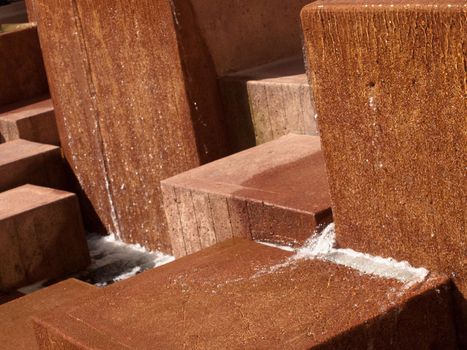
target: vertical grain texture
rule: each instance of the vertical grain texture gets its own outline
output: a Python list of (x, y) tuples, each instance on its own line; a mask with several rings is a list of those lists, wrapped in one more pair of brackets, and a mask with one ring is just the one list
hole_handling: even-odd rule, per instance
[(451, 274), (466, 298), (467, 292), (467, 245), (465, 233), (466, 203), (467, 196), (465, 184), (466, 105), (465, 101), (466, 15), (466, 6), (464, 1), (359, 1), (353, 4), (345, 1), (321, 1), (307, 7), (302, 13), (305, 43), (328, 173), (339, 245), (408, 261), (416, 265)]
[(84, 192), (108, 232), (116, 232), (124, 241), (138, 242), (152, 249), (171, 251), (159, 182), (163, 179), (225, 155), (227, 151), (214, 72), (201, 39), (189, 30), (196, 30), (190, 7), (186, 3), (180, 4), (165, 0), (145, 1), (51, 1), (37, 0), (36, 7), (42, 43), (46, 52), (47, 68), (52, 87), (52, 97), (58, 106), (56, 113), (65, 152)]

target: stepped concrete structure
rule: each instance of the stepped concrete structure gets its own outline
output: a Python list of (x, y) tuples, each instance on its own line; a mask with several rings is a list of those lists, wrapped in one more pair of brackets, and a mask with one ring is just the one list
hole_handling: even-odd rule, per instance
[[(148, 247), (165, 251), (171, 251), (159, 188), (150, 184), (229, 154), (232, 147), (227, 138), (217, 78), (231, 72), (299, 54), (301, 49), (298, 11), (309, 1), (297, 0), (289, 2), (264, 0), (233, 5), (222, 2), (188, 1), (159, 1), (153, 4), (127, 1), (54, 1), (34, 0), (33, 5), (42, 45), (64, 152), (90, 204), (85, 216), (97, 215), (98, 220), (91, 229), (115, 233), (126, 241), (139, 242)], [(270, 13), (281, 14), (282, 21), (274, 21)], [(232, 54), (239, 50), (249, 50), (249, 55)], [(227, 29), (220, 17), (232, 23)], [(262, 37), (267, 25), (269, 33), (268, 39)], [(114, 35), (115, 30), (125, 34), (125, 38)], [(221, 23), (225, 30), (212, 30)], [(271, 45), (271, 40), (277, 40), (281, 45)], [(127, 46), (123, 42), (131, 43), (131, 50), (127, 50)], [(250, 11), (243, 11), (248, 6), (254, 6)]]
[(0, 108), (0, 143), (18, 139), (22, 139), (40, 143), (55, 145), (59, 145), (60, 143), (51, 99), (47, 96), (43, 96), (36, 98)]
[[(382, 256), (389, 256), (451, 275), (462, 295), (458, 299), (459, 313), (463, 313), (460, 334), (467, 335), (467, 246), (465, 220), (466, 207), (465, 166), (466, 120), (467, 112), (465, 100), (465, 39), (467, 35), (466, 18), (467, 9), (465, 1), (336, 1), (317, 1), (303, 9), (302, 17), (308, 62), (329, 180), (338, 240), (340, 245)], [(467, 338), (462, 341), (467, 347)]]
[[(466, 289), (465, 192), (463, 184), (465, 129), (465, 48), (467, 5), (459, 0), (359, 0), (355, 1), (257, 0), (216, 1), (212, 0), (102, 0), (26, 0), (30, 21), (37, 21), (40, 48), (35, 23), (1, 24), (4, 6), (0, 5), (0, 75), (6, 83), (0, 86), (0, 348), (10, 350), (201, 348), (454, 350), (466, 348)], [(93, 268), (82, 272), (90, 262), (83, 221), (92, 232), (116, 233), (118, 239), (175, 254), (175, 261), (141, 273), (152, 261), (142, 263), (118, 278), (133, 277), (99, 288), (67, 277), (86, 278), (110, 267), (100, 262), (121, 257), (113, 266), (128, 267), (131, 258), (105, 250), (93, 255)], [(51, 91), (51, 102), (42, 62), (43, 55)], [(139, 255), (160, 256), (135, 247)], [(63, 163), (62, 150), (71, 169)], [(77, 195), (69, 192), (75, 182)], [(303, 42), (307, 57), (301, 58)]]
[(75, 195), (71, 193), (48, 188), (30, 185), (25, 185), (0, 193), (0, 290), (6, 290), (23, 286), (47, 279), (59, 278), (86, 268), (90, 261), (77, 199)]
[(293, 246), (300, 246), (315, 231), (332, 221), (332, 216), (324, 160), (321, 153), (319, 136), (292, 135), (264, 144), (194, 169), (165, 180), (161, 182), (166, 213), (174, 255), (178, 257), (186, 255), (233, 237), (240, 237)]

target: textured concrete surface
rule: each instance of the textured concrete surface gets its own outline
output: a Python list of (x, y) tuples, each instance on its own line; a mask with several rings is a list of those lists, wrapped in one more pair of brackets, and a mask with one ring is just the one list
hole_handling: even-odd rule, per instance
[(69, 187), (67, 178), (61, 155), (60, 148), (56, 146), (37, 143), (19, 139), (0, 144), (0, 191), (4, 191), (25, 184), (31, 184), (51, 187), (61, 189), (66, 189)]
[(33, 27), (12, 32), (0, 33), (0, 52), (2, 52), (2, 58), (0, 61), (0, 76), (4, 77), (0, 85), (0, 106), (7, 104), (16, 102), (48, 93), (47, 77), (45, 73), (39, 41), (37, 34), (37, 29)]
[(302, 13), (302, 19), (310, 73), (328, 173), (338, 240), (340, 245), (382, 256), (389, 256), (452, 275), (463, 297), (459, 296), (459, 309), (463, 309), (463, 335), (467, 335), (467, 246), (465, 222), (466, 215), (465, 156), (466, 126), (465, 73), (466, 1), (361, 1), (319, 1), (308, 6)]
[(224, 130), (220, 120), (221, 113), (213, 67), (203, 61), (204, 48), (189, 22), (194, 20), (185, 1), (177, 9), (186, 20), (180, 29), (174, 18), (169, 1), (107, 1), (35, 0), (35, 9), (39, 30), (63, 151), (82, 188), (81, 198), (89, 204), (84, 211), (86, 218), (95, 218), (92, 231), (113, 232), (126, 241), (143, 243), (146, 247), (171, 252), (161, 200), (159, 181), (226, 154)]
[(219, 79), (219, 83), (222, 96), (230, 144), (238, 151), (276, 139), (289, 133), (316, 135), (317, 131), (314, 108), (311, 96), (311, 90), (306, 75), (302, 57), (292, 57), (254, 68), (228, 75)]
[(97, 292), (98, 288), (75, 279), (70, 279), (53, 285), (41, 290), (25, 296), (16, 300), (0, 306), (0, 338), (1, 348), (5, 350), (33, 350), (38, 349), (31, 318), (36, 315), (40, 315), (45, 312), (55, 310), (60, 307), (77, 305), (85, 296)]
[(67, 310), (36, 317), (36, 332), (41, 349), (152, 349), (156, 347), (171, 349), (191, 348), (214, 349), (392, 349), (455, 349), (454, 337), (448, 283), (446, 278), (433, 276), (424, 282), (408, 289), (396, 281), (366, 276), (347, 268), (314, 260), (300, 260), (287, 264), (290, 253), (249, 241), (237, 239), (225, 242), (104, 289), (96, 299)]
[(232, 237), (241, 237), (278, 243), (296, 245), (304, 242), (320, 224), (328, 223), (331, 219), (330, 200), (324, 163), (324, 159), (321, 154), (319, 137), (292, 134), (194, 169), (165, 180), (161, 184), (174, 255), (179, 256), (189, 254)]
[(53, 279), (82, 270), (89, 264), (90, 260), (80, 213), (76, 196), (72, 193), (30, 185), (26, 185), (0, 193), (0, 289), (6, 290), (27, 285), (46, 279)]
[(59, 145), (60, 143), (51, 99), (47, 96), (43, 96), (28, 101), (0, 107), (0, 143), (18, 139), (22, 139), (40, 143), (55, 145)]
[[(311, 0), (290, 0), (285, 2), (281, 0), (238, 0), (234, 2), (211, 0), (190, 0), (193, 11), (202, 37), (208, 49), (218, 76), (222, 76), (228, 73), (242, 70), (291, 56), (300, 55), (302, 50), (299, 14), (302, 7), (311, 2)], [(181, 1), (174, 1), (175, 9)]]

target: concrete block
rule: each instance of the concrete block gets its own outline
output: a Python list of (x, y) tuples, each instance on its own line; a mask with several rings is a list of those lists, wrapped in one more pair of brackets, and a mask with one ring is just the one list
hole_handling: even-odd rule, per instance
[(51, 312), (35, 317), (39, 348), (48, 350), (79, 349), (152, 349), (156, 347), (171, 349), (191, 348), (214, 349), (368, 349), (456, 349), (448, 278), (434, 275), (410, 288), (395, 280), (372, 277), (342, 266), (316, 260), (288, 260), (292, 253), (237, 238), (219, 244), (104, 289), (99, 296), (65, 312)]
[(90, 261), (89, 255), (77, 200), (76, 196), (72, 193), (30, 185), (25, 185), (8, 191), (0, 193), (0, 289), (6, 290), (27, 285), (41, 280), (59, 278), (86, 268)]
[[(389, 256), (451, 275), (463, 295), (458, 306), (464, 327), (459, 334), (467, 335), (467, 261), (466, 257), (467, 247), (465, 220), (466, 215), (465, 156), (466, 115), (465, 90), (465, 39), (467, 35), (465, 1), (360, 1), (318, 1), (306, 7), (302, 13), (304, 37), (320, 130), (329, 178), (337, 236), (340, 245), (382, 256)], [(467, 347), (467, 338), (462, 345)]]
[(8, 303), (0, 306), (0, 340), (2, 349), (9, 350), (34, 350), (38, 349), (32, 322), (31, 318), (36, 315), (40, 315), (48, 311), (56, 310), (67, 305), (70, 307), (76, 305), (89, 295), (98, 292), (98, 288), (75, 279), (68, 279), (68, 280), (58, 283), (35, 292)]
[(162, 181), (165, 208), (174, 255), (179, 256), (189, 254), (218, 242), (236, 237), (241, 237), (297, 246), (302, 243), (321, 225), (331, 221), (331, 203), (328, 191), (324, 160), (321, 154), (319, 137), (291, 134), (281, 138), (191, 170)]
[(266, 142), (274, 140), (289, 133), (315, 135), (319, 134), (315, 120), (315, 113), (311, 95), (311, 89), (306, 75), (302, 57), (291, 57), (262, 66), (245, 70), (220, 78), (219, 82), (228, 128), (228, 135), (235, 150), (239, 151)]
[(60, 148), (56, 146), (37, 143), (19, 139), (0, 144), (0, 191), (4, 191), (25, 184), (31, 184), (61, 189), (67, 189), (69, 185), (62, 158)]
[(40, 143), (55, 145), (60, 144), (51, 98), (43, 97), (18, 104), (6, 106), (0, 109), (0, 142), (13, 141), (11, 140), (22, 139)]

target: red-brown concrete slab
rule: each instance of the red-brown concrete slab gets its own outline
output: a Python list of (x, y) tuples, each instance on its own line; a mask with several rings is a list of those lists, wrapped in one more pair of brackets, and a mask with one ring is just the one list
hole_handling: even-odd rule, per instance
[(283, 59), (266, 65), (245, 70), (220, 78), (219, 83), (223, 102), (230, 141), (238, 151), (273, 140), (290, 133), (317, 135), (317, 128), (315, 120), (315, 114), (311, 96), (311, 89), (306, 75), (302, 56)]
[(82, 270), (89, 264), (90, 260), (77, 199), (75, 195), (71, 193), (48, 188), (31, 185), (25, 185), (8, 191), (0, 193), (0, 288), (5, 290), (22, 286), (46, 279), (52, 279), (64, 276)]
[(465, 1), (371, 0), (348, 1), (317, 1), (303, 10), (302, 17), (310, 73), (329, 179), (339, 245), (384, 256), (390, 256), (452, 275), (463, 296), (460, 308), (464, 310), (464, 330), (460, 333), (467, 334), (467, 267), (465, 159), (465, 138), (467, 110), (465, 100), (465, 39), (467, 35)]
[(174, 349), (189, 348), (214, 349), (456, 349), (449, 293), (449, 282), (446, 278), (433, 276), (423, 282), (408, 288), (397, 281), (363, 275), (348, 268), (316, 260), (288, 260), (291, 253), (246, 240), (236, 239), (227, 241), (107, 288), (95, 299), (67, 311), (53, 312), (35, 318), (37, 338), (41, 349)]
[(55, 145), (59, 145), (60, 143), (51, 99), (46, 96), (23, 102), (20, 104), (9, 105), (0, 108), (0, 142), (9, 141), (17, 139), (22, 139), (40, 143)]
[(63, 189), (68, 189), (68, 181), (59, 147), (51, 145), (37, 143), (19, 139), (0, 144), (0, 191), (4, 191), (28, 183), (37, 185)]
[[(225, 132), (221, 120), (222, 115), (215, 74), (204, 53), (205, 49), (197, 34), (189, 3), (183, 0), (178, 7), (176, 17), (170, 1), (107, 0), (103, 1), (35, 0), (34, 7), (48, 76), (64, 153), (83, 190), (82, 197), (88, 199), (93, 212), (97, 214), (96, 226), (102, 223), (105, 231), (115, 233), (124, 240), (141, 243), (148, 247), (171, 252), (158, 181), (227, 154)], [(178, 15), (184, 18), (183, 27), (178, 24)]]
[(0, 33), (0, 52), (2, 52), (2, 58), (0, 61), (0, 76), (3, 77), (0, 87), (0, 106), (30, 98), (48, 93), (48, 89), (47, 78), (45, 73), (39, 41), (36, 27), (10, 32)]
[(55, 310), (66, 305), (71, 306), (76, 306), (86, 297), (93, 293), (97, 293), (98, 289), (91, 285), (75, 279), (69, 279), (65, 281), (58, 283), (35, 292), (8, 303), (0, 306), (0, 347), (5, 350), (29, 350), (38, 349), (37, 343), (35, 337), (31, 317), (42, 314), (48, 311)]
[(177, 256), (182, 256), (232, 237), (242, 237), (294, 245), (301, 243), (308, 238), (318, 225), (326, 223), (331, 219), (330, 200), (323, 158), (321, 154), (319, 137), (290, 134), (279, 139), (247, 150), (175, 176), (161, 182), (164, 198), (166, 214), (172, 241), (173, 253)]

